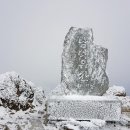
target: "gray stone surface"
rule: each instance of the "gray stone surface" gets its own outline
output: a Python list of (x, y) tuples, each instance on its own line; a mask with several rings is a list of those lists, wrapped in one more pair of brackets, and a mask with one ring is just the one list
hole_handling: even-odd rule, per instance
[(121, 106), (120, 101), (113, 97), (94, 96), (78, 96), (74, 95), (70, 96), (66, 95), (68, 96), (52, 96), (48, 99), (47, 104), (47, 111), (49, 116), (49, 120), (67, 120), (71, 118), (72, 118), (76, 120), (82, 120), (99, 119), (109, 121), (118, 121), (120, 120), (121, 110)]
[(88, 28), (84, 29), (71, 27), (65, 38), (64, 45), (64, 47), (62, 55), (62, 65), (61, 78), (61, 82), (68, 91), (67, 95), (68, 93), (72, 94), (89, 95), (102, 95), (106, 92), (107, 88), (108, 90), (109, 80), (105, 71), (106, 69), (106, 65), (108, 57), (108, 51), (107, 49), (93, 43), (93, 33), (91, 28)]

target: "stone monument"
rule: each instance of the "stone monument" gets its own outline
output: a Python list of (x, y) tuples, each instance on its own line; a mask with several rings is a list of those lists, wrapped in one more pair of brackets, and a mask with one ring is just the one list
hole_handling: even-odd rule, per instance
[(98, 45), (95, 45), (93, 41), (93, 32), (91, 28), (84, 28), (86, 29), (71, 27), (65, 38), (63, 51), (62, 56), (61, 82), (61, 86), (56, 88), (48, 99), (47, 102), (47, 110), (49, 117), (50, 120), (66, 120), (70, 118), (73, 118), (77, 120), (82, 120), (101, 119), (109, 121), (118, 121), (120, 118), (121, 110), (121, 106), (120, 101), (115, 98), (111, 97), (107, 97), (101, 96), (105, 93), (109, 86), (109, 81), (108, 77), (106, 73), (106, 65), (108, 57), (108, 50), (105, 48)]
[(64, 45), (64, 47), (62, 57), (62, 64), (61, 81), (66, 87), (69, 91), (69, 92), (73, 94), (88, 95), (99, 95), (99, 96), (104, 94), (108, 88), (109, 82), (106, 72), (106, 65), (108, 57), (108, 51), (107, 49), (93, 43), (93, 32), (91, 28), (84, 29), (71, 27), (68, 33), (65, 38)]

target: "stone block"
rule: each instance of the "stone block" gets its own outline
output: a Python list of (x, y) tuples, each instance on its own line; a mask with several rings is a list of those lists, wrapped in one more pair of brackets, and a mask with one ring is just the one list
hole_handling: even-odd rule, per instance
[(121, 113), (121, 105), (120, 101), (116, 98), (112, 97), (96, 96), (84, 96), (72, 95), (68, 95), (66, 96), (51, 96), (47, 101), (47, 112), (49, 116), (49, 120), (66, 120), (71, 118), (77, 120), (84, 120), (99, 119), (109, 121), (119, 121)]

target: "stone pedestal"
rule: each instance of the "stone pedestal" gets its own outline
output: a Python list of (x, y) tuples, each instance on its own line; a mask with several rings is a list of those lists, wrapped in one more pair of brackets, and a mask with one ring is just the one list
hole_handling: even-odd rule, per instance
[(108, 121), (119, 121), (121, 113), (121, 105), (119, 100), (115, 98), (99, 96), (81, 96), (75, 95), (69, 96), (52, 96), (48, 99), (47, 104), (47, 111), (49, 116), (49, 120), (68, 120), (66, 119), (72, 118), (76, 120), (87, 120), (96, 119), (100, 119)]

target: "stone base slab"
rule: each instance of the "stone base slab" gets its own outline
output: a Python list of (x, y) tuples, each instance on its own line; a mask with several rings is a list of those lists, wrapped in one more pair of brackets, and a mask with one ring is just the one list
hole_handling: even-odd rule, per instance
[(121, 110), (121, 104), (119, 100), (117, 98), (104, 96), (81, 96), (73, 95), (69, 95), (67, 96), (51, 96), (47, 101), (47, 112), (49, 116), (49, 120), (67, 120), (71, 118), (75, 119), (76, 120), (87, 120), (96, 119), (100, 119), (108, 121), (118, 121), (120, 120)]

